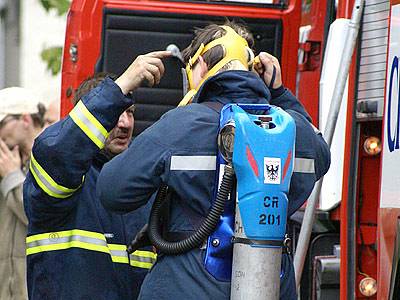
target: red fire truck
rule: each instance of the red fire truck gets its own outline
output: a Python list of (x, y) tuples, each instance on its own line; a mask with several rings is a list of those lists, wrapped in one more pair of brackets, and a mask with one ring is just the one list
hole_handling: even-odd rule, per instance
[[(361, 3), (362, 14), (354, 52), (349, 65), (348, 79), (336, 125), (331, 147), (332, 155), (332, 166), (323, 183), (302, 273), (299, 294), (302, 299), (400, 299), (400, 174), (399, 136), (400, 128), (400, 76), (399, 72), (400, 0), (394, 0), (302, 0), (232, 0), (228, 1), (200, 0), (73, 0), (69, 11), (63, 60), (62, 79), (62, 115), (69, 112), (74, 89), (86, 78), (96, 72), (107, 71), (119, 75), (137, 55), (156, 50), (164, 50), (171, 42), (183, 50), (192, 39), (194, 27), (203, 27), (212, 22), (222, 22), (227, 18), (245, 23), (254, 34), (256, 52), (267, 51), (280, 59), (285, 86), (295, 92), (312, 117), (315, 125), (323, 129), (326, 124), (335, 83), (343, 67), (341, 57), (352, 11)], [(166, 74), (157, 88), (141, 88), (136, 91), (137, 107), (135, 114), (135, 135), (139, 134), (167, 111), (175, 107), (183, 95), (180, 70), (172, 61), (165, 60)], [(304, 213), (303, 208), (291, 217), (289, 231), (296, 247)]]

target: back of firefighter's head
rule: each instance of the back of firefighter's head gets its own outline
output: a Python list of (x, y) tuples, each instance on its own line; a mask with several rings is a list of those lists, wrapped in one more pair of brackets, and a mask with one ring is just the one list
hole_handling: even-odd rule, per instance
[(251, 49), (254, 44), (254, 40), (252, 34), (243, 26), (233, 22), (227, 22), (222, 25), (211, 24), (204, 28), (195, 30), (195, 37), (189, 46), (182, 51), (183, 58), (187, 66), (187, 72), (189, 83), (191, 89), (196, 89), (209, 77), (223, 71), (232, 70), (249, 70), (254, 56)]
[[(118, 121), (116, 125), (110, 133), (106, 140), (105, 145), (103, 151), (107, 156), (111, 157), (116, 155), (122, 152), (127, 149), (131, 141), (134, 127), (134, 111), (136, 107), (132, 106), (121, 114)], [(75, 92), (72, 102), (75, 106), (81, 99), (85, 95), (104, 81), (106, 77), (111, 77), (109, 78), (115, 79), (116, 75), (109, 73), (104, 72), (95, 74), (95, 75), (84, 80)]]

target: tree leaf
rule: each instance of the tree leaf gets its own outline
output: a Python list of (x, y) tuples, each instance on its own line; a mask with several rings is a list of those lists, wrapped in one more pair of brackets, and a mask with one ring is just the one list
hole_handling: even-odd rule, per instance
[(43, 49), (41, 53), (41, 57), (44, 62), (46, 62), (47, 66), (47, 70), (49, 70), (52, 74), (54, 76), (58, 74), (60, 72), (61, 68), (62, 47), (56, 47), (58, 46), (54, 47), (51, 47)]
[(39, 0), (45, 10), (48, 12), (52, 9), (56, 10), (58, 15), (60, 16), (65, 14), (68, 10), (70, 6), (71, 1), (69, 0)]
[(45, 10), (48, 12), (50, 8), (49, 0), (40, 0), (40, 2)]
[[(57, 75), (60, 71), (61, 67), (62, 47), (48, 47), (50, 48), (43, 49), (41, 53), (41, 58), (47, 65), (47, 69), (51, 72), (53, 76)], [(48, 12), (53, 9), (56, 10), (58, 15), (61, 16), (65, 14), (68, 10), (70, 6), (71, 2), (70, 0), (38, 0), (44, 9)]]
[(60, 16), (66, 13), (68, 10), (70, 6), (70, 1), (68, 0), (49, 0), (50, 3), (52, 7), (54, 7), (57, 11), (59, 16)]

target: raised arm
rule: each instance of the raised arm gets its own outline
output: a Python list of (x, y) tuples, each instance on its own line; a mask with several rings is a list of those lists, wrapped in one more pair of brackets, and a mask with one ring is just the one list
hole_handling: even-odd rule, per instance
[(167, 51), (161, 51), (139, 56), (115, 82), (107, 77), (100, 85), (92, 90), (80, 100), (66, 118), (46, 129), (35, 141), (32, 152), (29, 172), (24, 187), (25, 207), (28, 217), (40, 221), (44, 221), (48, 219), (65, 217), (76, 205), (79, 198), (71, 196), (79, 190), (85, 179), (85, 175), (88, 171), (96, 155), (104, 148), (106, 140), (111, 130), (115, 127), (121, 114), (133, 104), (133, 99), (124, 95), (134, 90), (146, 81), (147, 86), (158, 83), (164, 71), (161, 59), (169, 55)]
[(254, 69), (259, 75), (270, 89), (272, 97), (271, 104), (281, 107), (292, 116), (296, 124), (296, 148), (294, 170), (292, 177), (288, 198), (289, 198), (289, 215), (295, 212), (307, 199), (311, 193), (316, 181), (324, 175), (328, 171), (330, 164), (330, 152), (329, 147), (323, 138), (321, 132), (311, 123), (311, 119), (304, 107), (300, 102), (288, 89), (284, 88), (281, 77), (281, 70), (279, 62), (275, 57), (265, 52), (261, 52), (259, 56), (259, 61), (255, 63)]

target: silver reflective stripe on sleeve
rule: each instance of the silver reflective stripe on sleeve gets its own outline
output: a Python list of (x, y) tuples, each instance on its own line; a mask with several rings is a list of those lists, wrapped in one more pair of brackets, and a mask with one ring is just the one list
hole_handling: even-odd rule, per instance
[(80, 188), (80, 186), (74, 189), (68, 188), (58, 184), (53, 180), (50, 176), (40, 165), (36, 160), (32, 153), (31, 155), (30, 166), (30, 170), (40, 188), (49, 195), (56, 198), (66, 198), (71, 196), (74, 192)]
[(156, 260), (157, 255), (156, 254), (149, 251), (136, 250), (133, 254), (130, 254), (130, 262), (131, 266), (145, 268), (149, 268), (153, 265)]
[(26, 245), (27, 249), (30, 249), (35, 247), (52, 245), (59, 244), (64, 244), (74, 242), (80, 242), (88, 244), (107, 247), (107, 244), (105, 240), (89, 237), (78, 235), (69, 235), (71, 236), (58, 237), (54, 236), (49, 238), (50, 239), (43, 239), (30, 242)]
[(190, 171), (212, 171), (216, 170), (216, 156), (171, 156), (171, 162), (170, 171), (181, 171), (185, 170)]
[(81, 100), (78, 103), (70, 113), (69, 115), (78, 127), (101, 149), (104, 147), (104, 144), (108, 136), (108, 132), (103, 126), (93, 115), (85, 106)]
[(294, 163), (294, 167), (293, 172), (300, 173), (315, 173), (314, 163), (314, 159), (302, 158), (297, 158), (296, 156)]
[(151, 251), (139, 250), (135, 251), (132, 255), (128, 256), (126, 245), (118, 244), (111, 244), (107, 243), (105, 236), (101, 233), (77, 229), (73, 229), (71, 230), (56, 232), (43, 233), (26, 237), (26, 255), (32, 255), (38, 253), (76, 248), (84, 249), (89, 251), (102, 252), (111, 256), (112, 262), (129, 264), (134, 267), (143, 268), (147, 269), (151, 268), (156, 259), (157, 255)]
[(130, 256), (131, 259), (141, 262), (154, 263), (155, 261), (156, 260), (152, 257), (144, 257), (132, 254)]
[(63, 231), (43, 233), (26, 237), (26, 251), (27, 255), (43, 252), (73, 248), (79, 248), (96, 251), (107, 253), (110, 253), (110, 251), (104, 234), (100, 233), (77, 229)]
[(125, 263), (129, 264), (129, 258), (127, 252), (127, 248), (125, 245), (115, 244), (108, 244), (108, 248), (110, 249), (110, 254), (113, 262), (120, 263)]

